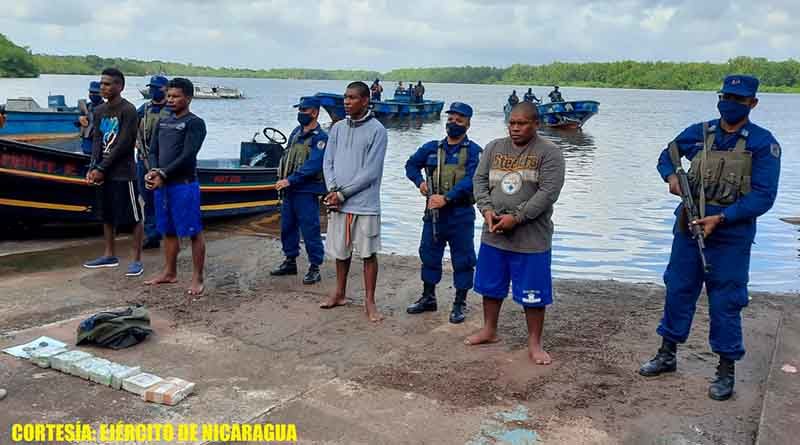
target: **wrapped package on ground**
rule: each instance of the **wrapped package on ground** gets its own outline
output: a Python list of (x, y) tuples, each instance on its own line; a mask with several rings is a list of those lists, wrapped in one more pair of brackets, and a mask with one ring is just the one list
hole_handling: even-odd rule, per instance
[(163, 379), (152, 374), (146, 373), (141, 373), (134, 376), (124, 379), (122, 383), (122, 389), (129, 392), (142, 396), (147, 389), (163, 381)]
[(72, 350), (50, 357), (50, 364), (51, 368), (56, 369), (62, 372), (70, 374), (72, 366), (76, 363), (93, 357), (92, 354), (77, 350)]
[(170, 377), (159, 383), (147, 389), (142, 396), (143, 400), (156, 403), (173, 406), (189, 396), (194, 391), (195, 383), (186, 381), (182, 379), (174, 377)]
[(89, 380), (91, 371), (97, 368), (103, 368), (108, 366), (111, 362), (108, 360), (96, 357), (93, 357), (86, 360), (83, 360), (74, 364), (73, 365), (71, 374), (84, 379)]
[(31, 361), (38, 366), (42, 368), (49, 368), (51, 365), (50, 361), (51, 357), (55, 356), (68, 351), (65, 347), (57, 346), (49, 346), (44, 348), (43, 348), (32, 351), (30, 354)]
[(112, 362), (109, 367), (111, 375), (111, 387), (115, 389), (122, 389), (122, 385), (124, 380), (130, 377), (137, 375), (141, 373), (141, 369), (139, 366), (131, 367)]

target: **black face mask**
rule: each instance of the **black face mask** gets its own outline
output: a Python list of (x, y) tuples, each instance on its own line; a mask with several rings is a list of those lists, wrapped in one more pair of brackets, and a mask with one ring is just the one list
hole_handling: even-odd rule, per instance
[(311, 115), (307, 114), (308, 113), (299, 112), (297, 116), (297, 119), (300, 124), (304, 127), (310, 124), (312, 120), (313, 119)]
[(450, 122), (446, 124), (446, 132), (449, 137), (456, 138), (463, 136), (467, 131), (467, 127), (458, 124), (454, 122)]

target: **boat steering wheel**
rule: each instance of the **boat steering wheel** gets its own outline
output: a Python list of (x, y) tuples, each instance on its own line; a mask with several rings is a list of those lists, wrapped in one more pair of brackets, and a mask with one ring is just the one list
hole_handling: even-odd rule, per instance
[(284, 145), (288, 140), (284, 133), (277, 129), (272, 127), (265, 127), (262, 132), (269, 142), (280, 145)]

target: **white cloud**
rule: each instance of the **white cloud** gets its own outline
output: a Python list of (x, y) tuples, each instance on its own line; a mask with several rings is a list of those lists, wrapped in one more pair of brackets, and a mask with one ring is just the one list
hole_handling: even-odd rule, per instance
[(756, 5), (748, 0), (558, 0), (524, 1), (502, 0), (409, 0), (402, 2), (387, 0), (169, 0), (124, 0), (102, 3), (91, 0), (13, 0), (9, 12), (0, 18), (0, 29), (16, 42), (30, 47), (34, 52), (58, 54), (86, 54), (180, 61), (206, 65), (262, 68), (281, 67), (358, 68), (385, 70), (397, 67), (471, 65), (507, 66), (516, 63), (547, 63), (552, 61), (663, 60), (702, 60), (720, 61), (739, 55), (784, 59), (798, 54), (791, 43), (800, 40), (800, 2), (793, 0), (764, 0)]

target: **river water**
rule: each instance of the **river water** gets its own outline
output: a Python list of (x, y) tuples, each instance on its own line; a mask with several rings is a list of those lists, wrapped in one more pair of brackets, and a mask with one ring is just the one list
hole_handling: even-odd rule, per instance
[[(669, 255), (674, 210), (679, 198), (670, 195), (655, 169), (657, 157), (668, 141), (689, 124), (716, 116), (716, 94), (709, 92), (575, 88), (561, 88), (566, 100), (590, 99), (600, 101), (600, 113), (592, 118), (580, 132), (541, 131), (543, 135), (563, 148), (567, 165), (567, 181), (555, 210), (554, 273), (557, 277), (607, 279), (642, 282), (659, 282)], [(800, 216), (800, 150), (800, 95), (761, 94), (759, 107), (751, 114), (753, 121), (771, 130), (783, 147), (782, 170), (778, 199), (772, 210), (760, 219), (751, 264), (751, 288), (757, 290), (800, 291), (800, 242), (796, 228), (780, 221), (779, 217)], [(249, 139), (264, 126), (273, 126), (288, 134), (296, 123), (293, 105), (299, 97), (320, 91), (342, 92), (347, 82), (255, 79), (194, 79), (238, 87), (249, 97), (239, 101), (194, 101), (192, 110), (207, 121), (208, 133), (200, 158), (238, 157), (239, 141)], [(416, 255), (421, 229), (421, 217), (424, 200), (404, 176), (404, 162), (421, 143), (444, 136), (444, 119), (428, 123), (390, 127), (382, 194), (383, 247), (386, 252)], [(426, 84), (426, 98), (470, 103), (476, 112), (468, 136), (482, 145), (505, 134), (502, 106), (512, 87), (521, 94), (525, 86)], [(36, 79), (0, 79), (0, 104), (8, 97), (30, 96), (45, 105), (47, 93), (64, 94), (68, 104), (75, 104), (95, 77), (46, 75)], [(143, 102), (136, 89), (147, 83), (144, 77), (129, 78), (124, 96), (137, 105)], [(534, 92), (541, 98), (550, 88), (534, 86)], [(385, 84), (386, 91), (393, 90), (394, 84)], [(477, 224), (474, 231), (478, 240), (480, 228)]]

